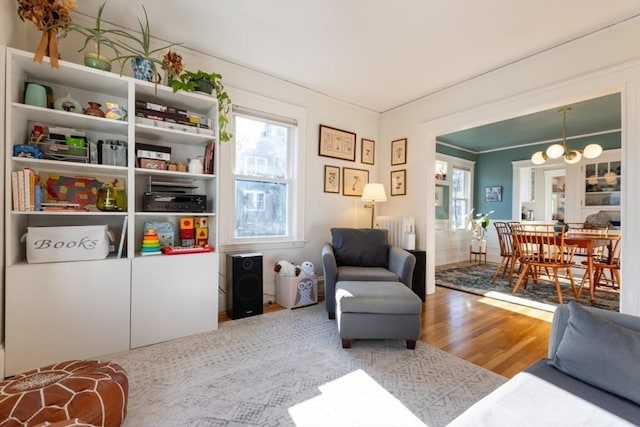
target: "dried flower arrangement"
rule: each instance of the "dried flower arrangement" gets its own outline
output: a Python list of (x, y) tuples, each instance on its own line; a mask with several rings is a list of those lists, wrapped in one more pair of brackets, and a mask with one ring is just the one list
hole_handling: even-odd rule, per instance
[(170, 81), (179, 76), (183, 72), (182, 56), (175, 52), (170, 50), (163, 55), (162, 66), (163, 64), (163, 69), (167, 72), (167, 76)]
[(70, 14), (76, 7), (76, 0), (17, 0), (18, 6), (18, 14), (21, 20), (25, 22), (28, 21), (32, 22), (36, 28), (42, 32), (42, 36), (34, 57), (35, 62), (41, 63), (45, 54), (49, 55), (52, 67), (58, 68), (57, 33), (60, 29), (65, 30), (72, 22)]

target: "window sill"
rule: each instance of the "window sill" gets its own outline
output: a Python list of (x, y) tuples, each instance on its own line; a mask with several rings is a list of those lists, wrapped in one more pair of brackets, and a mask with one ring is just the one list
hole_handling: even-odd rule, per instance
[(261, 241), (241, 242), (220, 244), (217, 250), (222, 253), (266, 250), (277, 249), (287, 249), (302, 248), (306, 244), (306, 240), (289, 240), (285, 241)]

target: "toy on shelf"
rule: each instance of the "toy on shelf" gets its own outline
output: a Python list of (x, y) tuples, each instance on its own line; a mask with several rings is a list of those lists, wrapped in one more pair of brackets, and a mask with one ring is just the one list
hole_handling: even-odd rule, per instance
[(181, 247), (188, 247), (195, 246), (195, 226), (193, 217), (182, 217), (180, 220), (180, 231)]
[(163, 247), (162, 252), (166, 255), (188, 254), (195, 253), (210, 252), (214, 249), (207, 244), (203, 246), (195, 246), (185, 247), (177, 246)]
[(153, 228), (150, 228), (144, 233), (143, 238), (141, 253), (143, 256), (161, 254), (160, 242), (157, 234)]

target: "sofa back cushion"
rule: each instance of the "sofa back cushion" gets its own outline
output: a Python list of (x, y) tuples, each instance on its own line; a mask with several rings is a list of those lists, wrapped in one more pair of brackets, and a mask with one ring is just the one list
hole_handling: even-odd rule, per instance
[(380, 229), (331, 228), (333, 247), (337, 265), (340, 266), (346, 265), (350, 266), (373, 267), (388, 267), (388, 254), (389, 250), (388, 239), (388, 231)]
[(586, 310), (572, 300), (568, 305), (569, 309), (568, 325), (560, 342), (554, 357), (550, 361), (551, 365), (568, 375), (599, 388), (630, 400), (640, 405), (640, 361), (638, 357), (640, 353), (640, 333), (615, 324)]

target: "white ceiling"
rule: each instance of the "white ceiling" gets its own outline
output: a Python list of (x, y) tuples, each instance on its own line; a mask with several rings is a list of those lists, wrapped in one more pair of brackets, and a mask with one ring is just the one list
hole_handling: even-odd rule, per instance
[[(146, 0), (108, 0), (102, 20), (131, 29), (138, 29), (137, 18), (143, 16), (142, 4), (146, 6), (153, 36), (167, 41), (183, 42), (185, 47), (253, 69), (377, 112), (383, 112), (485, 73), (640, 14), (640, 0)], [(78, 0), (78, 13), (95, 16), (100, 2)]]

